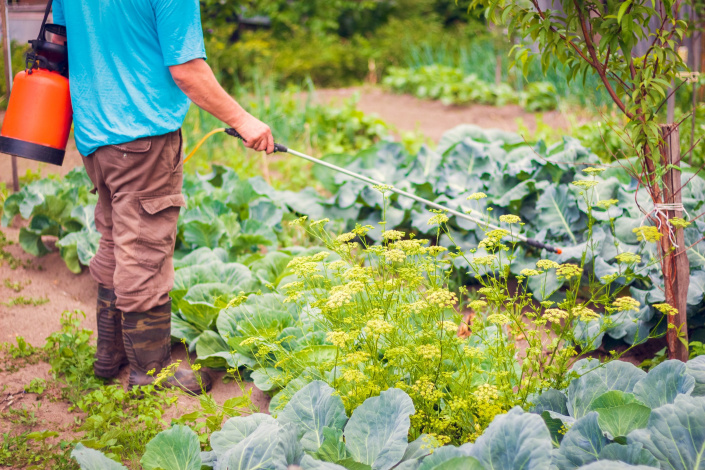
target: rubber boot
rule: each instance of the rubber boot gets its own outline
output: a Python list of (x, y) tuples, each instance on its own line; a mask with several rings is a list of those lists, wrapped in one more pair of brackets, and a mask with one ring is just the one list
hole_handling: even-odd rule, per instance
[(99, 284), (98, 288), (97, 309), (97, 332), (98, 336), (94, 367), (94, 374), (99, 377), (112, 378), (117, 376), (122, 366), (127, 365), (128, 361), (123, 343), (122, 328), (122, 313), (115, 305), (116, 298), (114, 290)]
[[(171, 355), (171, 300), (165, 304), (146, 312), (138, 313), (123, 313), (123, 337), (125, 348), (130, 365), (130, 371), (128, 387), (130, 390), (135, 386), (149, 385), (153, 383), (158, 373), (173, 362)], [(173, 376), (161, 383), (165, 386), (178, 387), (185, 391), (195, 394), (199, 394), (203, 391), (197, 379), (196, 372), (189, 369), (177, 369)], [(206, 391), (210, 390), (212, 383), (208, 373), (200, 373), (202, 384)], [(154, 369), (152, 376), (146, 373)]]

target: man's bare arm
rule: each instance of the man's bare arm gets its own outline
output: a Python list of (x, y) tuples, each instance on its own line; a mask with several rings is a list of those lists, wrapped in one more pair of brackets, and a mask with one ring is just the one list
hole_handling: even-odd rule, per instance
[(259, 151), (265, 151), (269, 154), (274, 151), (274, 140), (269, 127), (245, 111), (218, 83), (209, 65), (202, 59), (195, 59), (185, 63), (169, 67), (172, 77), (181, 90), (198, 106), (235, 129), (245, 140), (245, 146)]

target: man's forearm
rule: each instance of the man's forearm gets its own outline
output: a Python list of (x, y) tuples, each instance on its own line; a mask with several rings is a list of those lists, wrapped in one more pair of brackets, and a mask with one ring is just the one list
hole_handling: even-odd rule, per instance
[(198, 106), (232, 127), (237, 127), (247, 113), (231, 96), (226, 93), (217, 81), (210, 68), (203, 60), (197, 60), (176, 67), (185, 67), (180, 73), (172, 73), (177, 84), (188, 97)]
[(269, 127), (245, 111), (218, 83), (211, 69), (203, 59), (196, 59), (186, 63), (169, 67), (174, 80), (183, 92), (198, 106), (238, 131), (243, 138), (247, 147), (269, 153), (274, 152), (274, 141)]

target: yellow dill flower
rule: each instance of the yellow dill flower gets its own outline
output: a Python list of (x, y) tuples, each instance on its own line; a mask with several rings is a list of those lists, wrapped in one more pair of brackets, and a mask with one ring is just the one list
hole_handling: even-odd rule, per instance
[(437, 321), (437, 326), (447, 332), (451, 332), (453, 333), (457, 331), (458, 329), (458, 325), (451, 321)]
[(352, 295), (346, 286), (334, 286), (331, 290), (329, 298), (325, 305), (329, 308), (337, 308), (342, 306), (345, 304), (350, 303), (352, 299)]
[(640, 255), (628, 252), (618, 254), (615, 258), (619, 263), (624, 264), (638, 263), (642, 261)]
[(367, 352), (361, 351), (356, 351), (346, 355), (342, 358), (342, 362), (353, 365), (357, 365), (368, 360), (370, 356)]
[(479, 386), (477, 390), (473, 394), (479, 401), (488, 402), (497, 399), (499, 396), (498, 390), (496, 386), (488, 384), (484, 384)]
[(520, 273), (521, 276), (525, 276), (527, 277), (541, 275), (542, 273), (543, 272), (533, 269), (522, 269)]
[(598, 185), (598, 182), (593, 180), (577, 180), (570, 183), (576, 186), (584, 189), (588, 189)]
[(401, 240), (397, 241), (390, 245), (393, 248), (400, 249), (404, 251), (408, 256), (421, 255), (425, 254), (429, 249), (423, 246), (428, 243), (428, 240), (421, 239), (421, 240), (413, 239), (415, 240)]
[(619, 202), (617, 199), (610, 199), (606, 200), (601, 200), (596, 203), (596, 206), (606, 210), (615, 205)]
[(481, 192), (475, 192), (477, 193), (473, 193), (466, 198), (468, 200), (479, 200), (485, 198), (487, 198), (487, 195), (485, 193)]
[(339, 348), (345, 347), (346, 343), (352, 339), (350, 334), (346, 332), (342, 331), (331, 331), (326, 334), (326, 340), (331, 343), (335, 346)]
[(348, 233), (344, 233), (336, 237), (336, 242), (340, 243), (344, 243), (348, 242), (352, 240), (357, 236), (355, 233), (349, 232)]
[(496, 313), (489, 315), (487, 318), (491, 323), (499, 325), (505, 325), (509, 323), (510, 322), (510, 318), (505, 314), (501, 313)]
[(360, 226), (362, 225), (356, 224), (355, 228), (351, 232), (361, 237), (365, 236), (370, 230), (374, 229), (374, 227), (370, 225)]
[(580, 305), (576, 305), (572, 310), (572, 314), (577, 317), (582, 321), (586, 323), (599, 318), (601, 316), (591, 309), (582, 304)]
[(478, 347), (472, 347), (464, 346), (463, 349), (463, 353), (465, 357), (472, 359), (480, 359), (484, 358), (484, 352)]
[(328, 252), (322, 251), (312, 256), (312, 260), (316, 262), (319, 262), (324, 260), (330, 256), (330, 252)]
[(359, 247), (359, 244), (356, 242), (352, 242), (350, 243), (346, 243), (342, 244), (337, 247), (336, 246), (336, 250), (340, 252), (348, 255), (353, 251)]
[(426, 344), (428, 345), (421, 345), (416, 348), (416, 353), (423, 358), (428, 360), (432, 360), (435, 358), (440, 357), (441, 353), (440, 352), (440, 348), (435, 345)]
[(394, 188), (392, 185), (382, 184), (380, 185), (374, 185), (373, 188), (374, 189), (383, 193), (388, 191)]
[(521, 218), (518, 216), (510, 214), (506, 214), (508, 215), (501, 215), (499, 218), (500, 221), (509, 224), (521, 223)]
[(314, 273), (318, 271), (318, 263), (314, 261), (311, 261), (311, 257), (299, 257), (291, 259), (287, 265), (297, 276), (304, 277)]
[(399, 240), (404, 237), (404, 233), (400, 231), (394, 230), (387, 230), (382, 233), (382, 236), (383, 240), (388, 241), (392, 241)]
[(480, 300), (475, 300), (468, 303), (468, 307), (474, 310), (481, 310), (487, 306), (488, 305), (486, 301)]
[[(511, 233), (507, 230), (503, 229), (495, 229), (491, 231), (486, 233), (487, 237), (498, 241), (505, 237), (509, 235)], [(505, 216), (500, 216), (503, 217)]]
[(585, 173), (591, 175), (596, 175), (601, 173), (605, 171), (606, 170), (605, 168), (589, 167), (582, 170)]
[(643, 226), (631, 230), (636, 234), (638, 241), (655, 242), (659, 241), (662, 236), (657, 227), (653, 226)]
[(386, 260), (390, 262), (402, 262), (406, 259), (406, 255), (403, 250), (397, 249), (390, 249), (392, 250), (387, 250), (384, 254)]
[(619, 312), (624, 311), (639, 311), (640, 307), (640, 302), (633, 298), (629, 296), (625, 296), (616, 299), (612, 304), (612, 308)]
[(304, 224), (308, 218), (308, 216), (303, 216), (301, 217), (290, 222), (289, 221), (289, 225), (294, 226), (300, 226), (304, 225)]
[(450, 308), (454, 306), (458, 301), (456, 293), (451, 292), (447, 289), (438, 289), (429, 290), (426, 296), (426, 301), (430, 304), (435, 305), (441, 308)]
[(691, 225), (691, 223), (679, 217), (675, 217), (670, 219), (669, 220), (670, 224), (675, 227), (678, 228), (685, 228)]
[(427, 224), (428, 225), (441, 225), (447, 222), (450, 219), (443, 213), (438, 213), (430, 218)]
[(408, 308), (410, 311), (418, 314), (419, 313), (430, 306), (429, 305), (425, 300), (418, 300), (418, 301), (408, 304)]
[(660, 304), (655, 304), (652, 306), (665, 315), (672, 316), (677, 315), (678, 313), (678, 309), (666, 303), (658, 303)]
[(331, 262), (326, 265), (327, 268), (334, 271), (340, 271), (348, 266), (347, 262), (343, 260), (337, 260), (332, 262)]
[(547, 321), (554, 323), (559, 323), (563, 319), (568, 318), (568, 312), (564, 310), (555, 308), (551, 308), (544, 311), (543, 316)]
[(359, 370), (355, 369), (348, 369), (343, 372), (342, 377), (343, 380), (350, 383), (358, 383), (363, 382), (366, 378), (365, 374)]
[(378, 335), (383, 334), (388, 334), (394, 331), (394, 326), (386, 321), (381, 319), (372, 319), (367, 322), (365, 331), (369, 334), (374, 334)]
[(543, 270), (554, 269), (558, 268), (561, 265), (551, 260), (547, 260), (544, 259), (537, 261), (536, 265), (538, 268)]
[(436, 256), (443, 252), (448, 251), (446, 247), (440, 246), (432, 246), (428, 248), (428, 252), (433, 256)]
[(557, 275), (558, 279), (562, 279), (569, 280), (575, 277), (578, 277), (582, 275), (582, 268), (574, 264), (567, 263), (560, 265), (557, 269)]
[(325, 218), (320, 220), (314, 221), (311, 222), (310, 225), (312, 227), (322, 226), (331, 221), (327, 218)]
[(398, 347), (387, 349), (384, 354), (388, 359), (392, 359), (406, 356), (410, 355), (410, 351), (407, 347), (402, 346)]
[(497, 259), (496, 255), (488, 255), (486, 256), (482, 256), (473, 258), (472, 263), (477, 265), (480, 266), (489, 266), (493, 265), (495, 260)]

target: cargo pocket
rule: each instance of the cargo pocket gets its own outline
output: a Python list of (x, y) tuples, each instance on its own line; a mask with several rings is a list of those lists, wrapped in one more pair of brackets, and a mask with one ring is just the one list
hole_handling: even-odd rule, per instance
[(158, 196), (147, 196), (139, 198), (139, 233), (135, 253), (137, 262), (141, 265), (152, 268), (161, 268), (167, 256), (171, 255), (174, 248), (177, 224), (180, 208), (187, 206), (183, 194), (173, 194)]
[(148, 152), (151, 148), (152, 142), (152, 137), (145, 137), (136, 140), (120, 144), (110, 145), (109, 147), (115, 150), (123, 153), (125, 157), (131, 156), (128, 154), (139, 154)]

